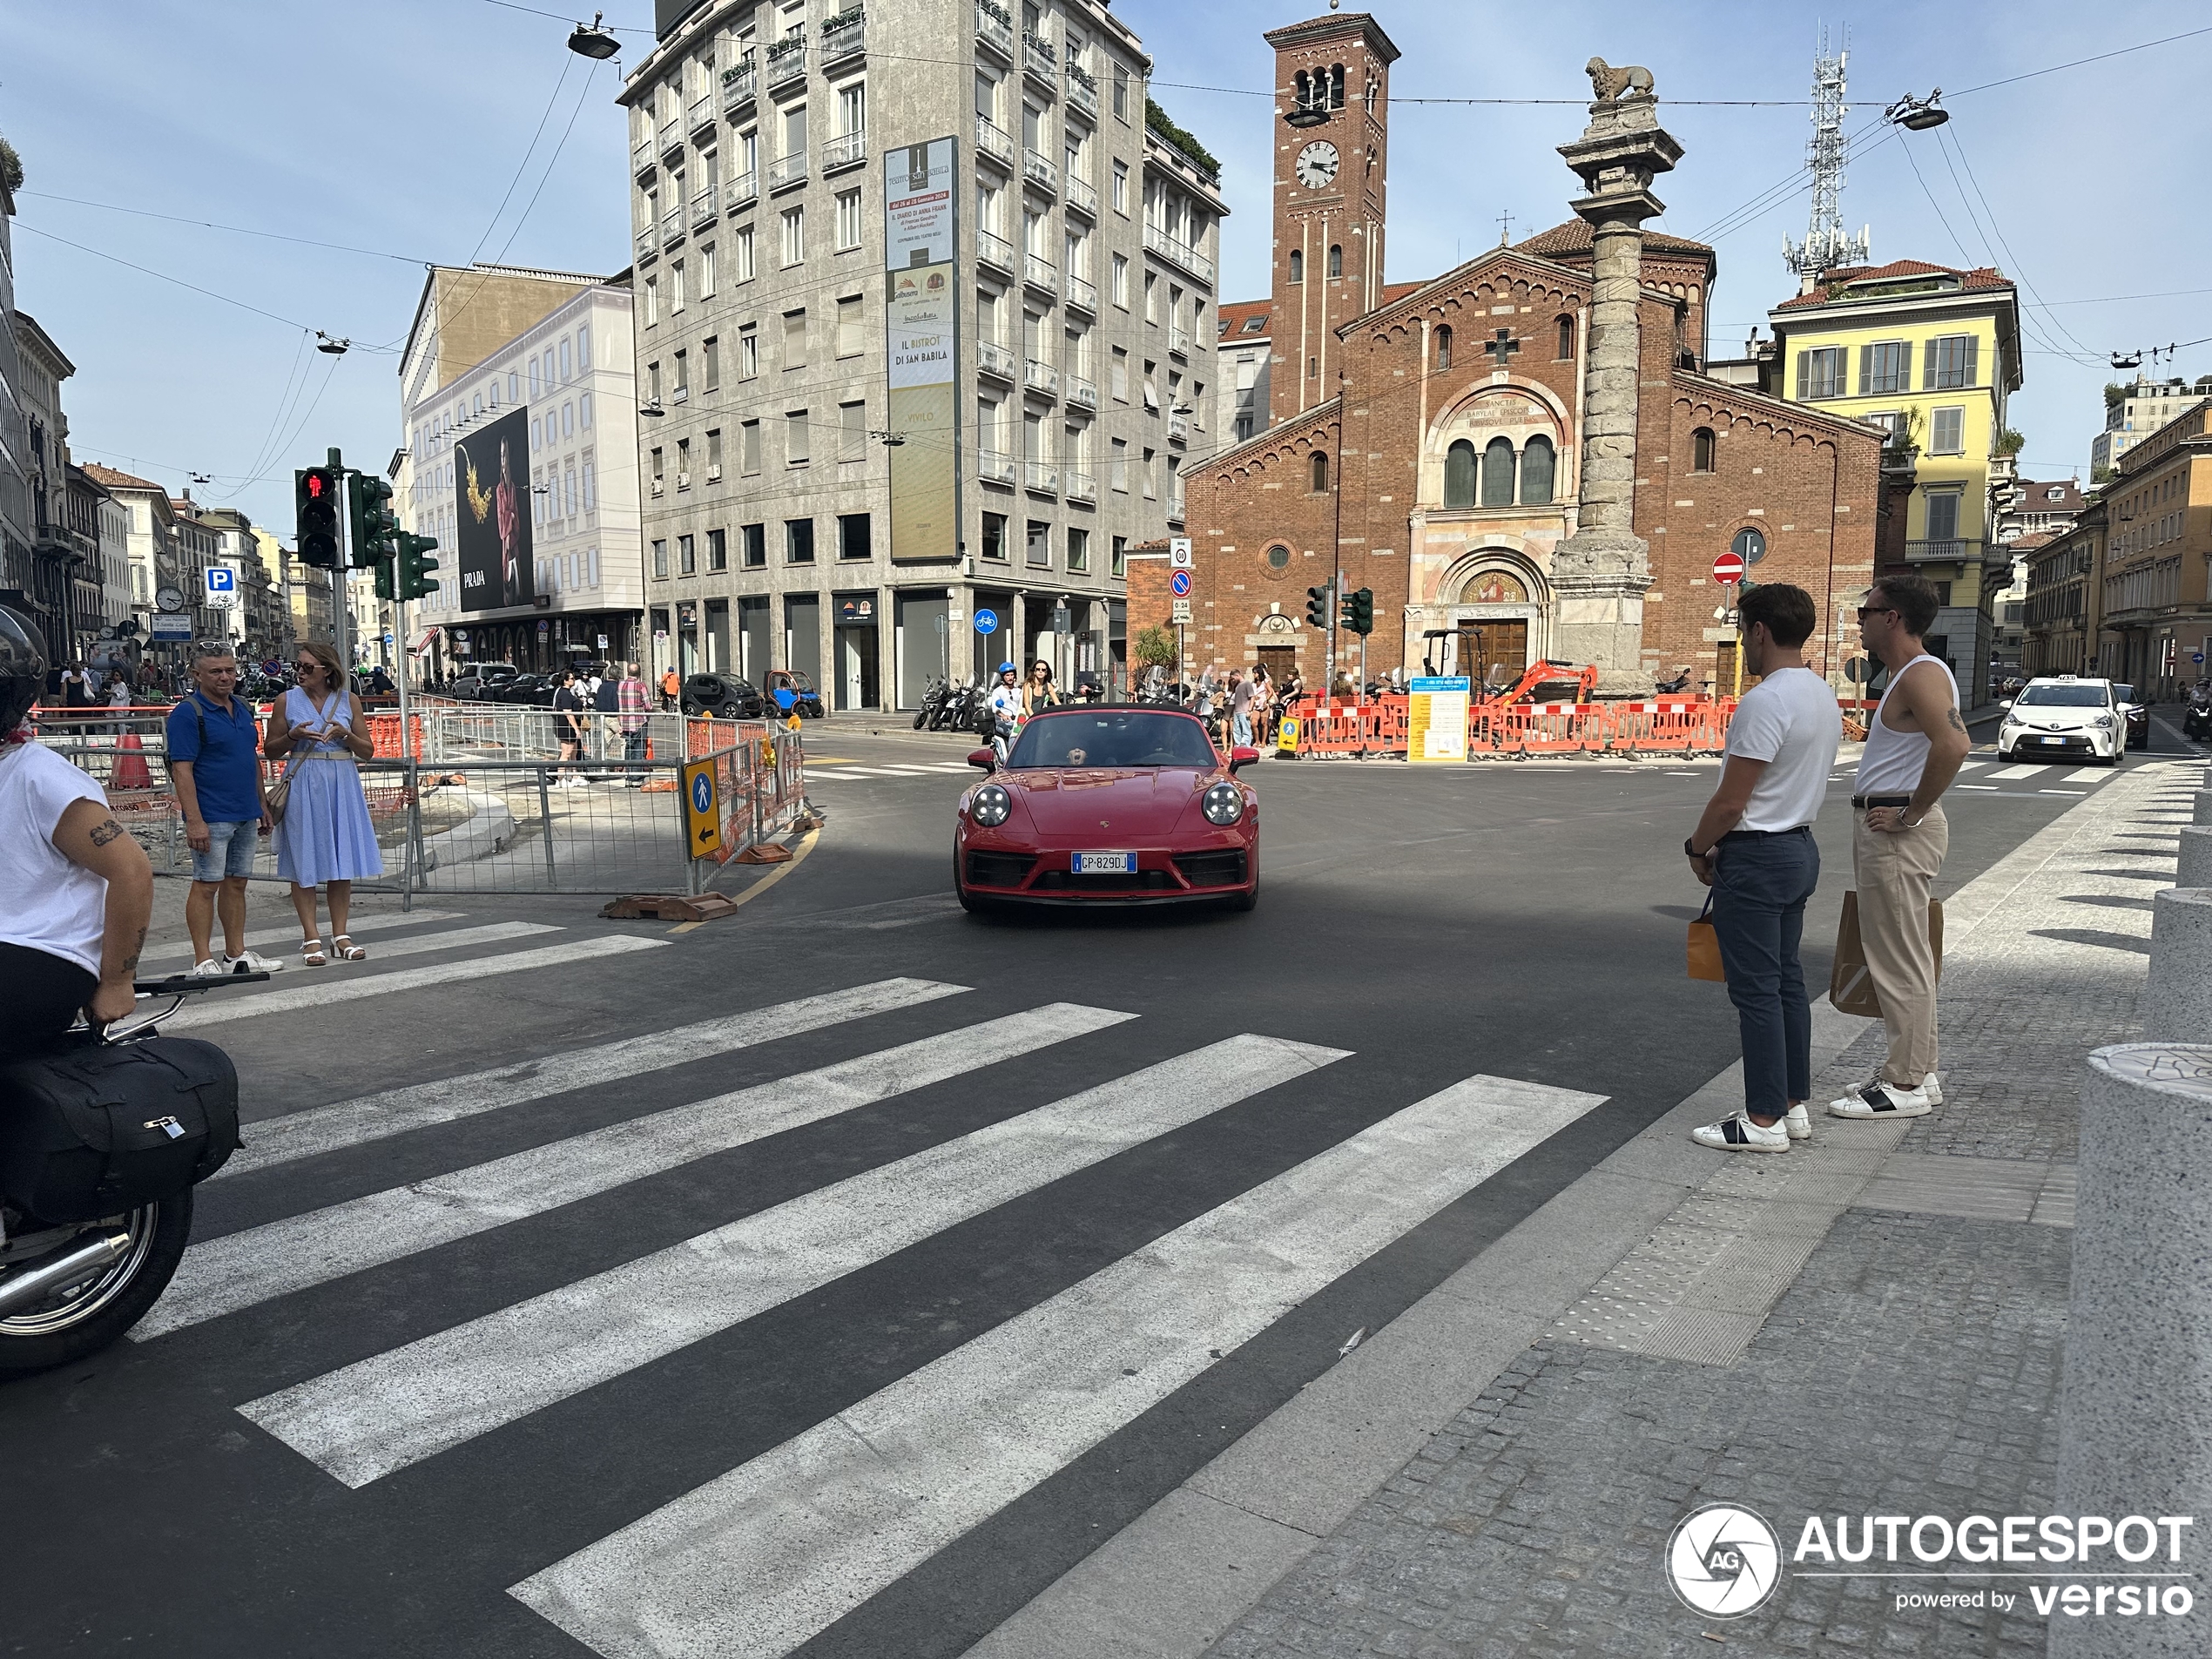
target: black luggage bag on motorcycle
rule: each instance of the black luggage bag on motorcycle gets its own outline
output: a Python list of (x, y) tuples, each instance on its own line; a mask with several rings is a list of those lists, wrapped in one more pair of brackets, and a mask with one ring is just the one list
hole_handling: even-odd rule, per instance
[(211, 1042), (184, 1037), (153, 1036), (113, 1044), (86, 1041), (0, 1068), (0, 1194), (25, 1213), (52, 1224), (95, 1221), (177, 1193), (215, 1173), (239, 1145), (236, 1071), (226, 1053)]

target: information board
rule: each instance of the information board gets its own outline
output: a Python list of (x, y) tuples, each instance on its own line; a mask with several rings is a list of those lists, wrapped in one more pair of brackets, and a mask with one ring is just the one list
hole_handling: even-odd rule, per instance
[(1460, 761), (1466, 759), (1471, 678), (1463, 677), (1417, 677), (1408, 681), (1408, 762)]

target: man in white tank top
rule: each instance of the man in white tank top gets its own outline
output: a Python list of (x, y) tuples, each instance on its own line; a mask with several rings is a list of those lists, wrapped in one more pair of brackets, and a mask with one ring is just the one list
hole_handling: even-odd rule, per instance
[(1887, 1059), (1876, 1079), (1829, 1105), (1832, 1116), (1864, 1119), (1923, 1116), (1941, 1101), (1938, 1069), (1936, 963), (1929, 930), (1930, 891), (1948, 848), (1948, 827), (1939, 802), (1973, 745), (1958, 707), (1957, 685), (1946, 663), (1926, 654), (1921, 641), (1938, 614), (1938, 595), (1925, 580), (1910, 576), (1887, 577), (1871, 590), (1858, 613), (1865, 646), (1889, 669), (1889, 685), (1871, 718), (1854, 789), (1853, 864), (1861, 943), (1887, 1034)]

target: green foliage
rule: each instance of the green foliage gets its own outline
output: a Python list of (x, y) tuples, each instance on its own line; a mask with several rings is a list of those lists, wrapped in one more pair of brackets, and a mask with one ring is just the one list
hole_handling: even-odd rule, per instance
[(2118, 477), (2117, 469), (2107, 466), (2093, 469), (2091, 482), (2093, 486), (2100, 486), (2109, 482)]
[(2103, 388), (2104, 401), (2107, 411), (2117, 408), (2128, 395), (2129, 388), (2119, 384), (2107, 382)]
[(1148, 129), (1162, 137), (1202, 166), (1209, 175), (1218, 177), (1220, 165), (1215, 157), (1189, 132), (1179, 125), (1148, 95), (1146, 101), (1146, 123)]
[(1152, 624), (1141, 629), (1129, 644), (1132, 662), (1138, 667), (1172, 667), (1177, 660), (1178, 651), (1175, 637), (1167, 628), (1158, 624)]
[(2006, 427), (2000, 432), (1994, 443), (1994, 453), (2000, 456), (2017, 456), (2025, 447), (2025, 437), (2017, 430)]
[(19, 154), (4, 138), (0, 138), (0, 185), (11, 194), (22, 189), (24, 180), (24, 171)]

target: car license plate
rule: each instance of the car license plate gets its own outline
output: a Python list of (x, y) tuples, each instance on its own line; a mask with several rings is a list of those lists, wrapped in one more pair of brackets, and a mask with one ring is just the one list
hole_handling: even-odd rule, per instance
[(1077, 853), (1073, 855), (1072, 873), (1079, 874), (1125, 874), (1136, 873), (1136, 855), (1132, 853)]
[(2039, 740), (2043, 744), (2048, 745), (2063, 745), (2067, 739), (2060, 736), (2045, 736)]

